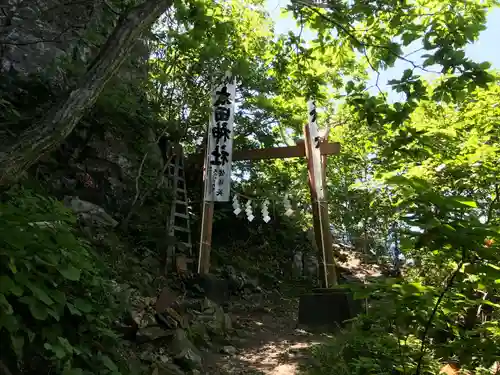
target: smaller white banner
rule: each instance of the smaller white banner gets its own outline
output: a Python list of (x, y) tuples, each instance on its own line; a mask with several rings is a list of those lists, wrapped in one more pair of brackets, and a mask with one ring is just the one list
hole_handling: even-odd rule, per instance
[(236, 83), (234, 78), (229, 74), (226, 74), (223, 83), (216, 88), (212, 95), (212, 111), (210, 117), (206, 160), (205, 165), (205, 201), (210, 201), (227, 202), (230, 198), (231, 174), (233, 135), (234, 114), (235, 102), (235, 91)]
[(312, 153), (311, 154), (313, 168), (314, 182), (316, 187), (317, 195), (318, 200), (323, 200), (325, 196), (324, 191), (323, 181), (322, 174), (321, 155), (320, 150), (320, 140), (317, 122), (317, 112), (316, 105), (315, 101), (311, 100), (308, 103), (308, 122), (311, 146)]

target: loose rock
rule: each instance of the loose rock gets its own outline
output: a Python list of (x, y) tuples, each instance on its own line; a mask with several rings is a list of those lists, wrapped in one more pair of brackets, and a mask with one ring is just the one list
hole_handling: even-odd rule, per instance
[(159, 326), (150, 326), (139, 329), (137, 332), (136, 337), (137, 342), (142, 343), (143, 343), (160, 339), (166, 337), (170, 335), (170, 333), (161, 327)]
[(236, 354), (236, 348), (232, 346), (224, 346), (221, 350), (221, 352), (225, 354), (232, 355)]
[(76, 213), (78, 217), (82, 223), (88, 226), (109, 227), (116, 227), (119, 223), (114, 219), (101, 207), (97, 205), (90, 202), (79, 199), (79, 197), (73, 197), (69, 196), (64, 198), (64, 202), (65, 206), (69, 208)]
[(182, 368), (186, 370), (200, 369), (202, 366), (202, 357), (198, 352), (194, 345), (189, 339), (186, 333), (183, 329), (176, 329), (173, 340), (172, 344), (172, 348), (174, 352), (174, 361)]
[(162, 313), (166, 311), (166, 309), (172, 307), (175, 303), (177, 301), (178, 295), (177, 293), (173, 291), (168, 287), (164, 287), (160, 293), (158, 297), (155, 305), (155, 309), (157, 313)]
[(165, 364), (158, 364), (153, 371), (157, 371), (152, 373), (154, 374), (161, 375), (185, 375), (185, 373), (181, 368), (176, 365), (172, 363), (169, 363)]

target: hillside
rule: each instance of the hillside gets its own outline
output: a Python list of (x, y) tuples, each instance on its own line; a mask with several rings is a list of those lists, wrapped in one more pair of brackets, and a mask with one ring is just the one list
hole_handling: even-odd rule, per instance
[[(95, 375), (239, 374), (295, 375), (435, 374), (444, 368), (448, 373), (493, 374), (499, 358), (500, 206), (499, 200), (500, 110), (499, 75), (488, 62), (474, 61), (464, 53), (486, 27), (487, 12), (499, 6), (498, 1), (468, 0), (293, 1), (279, 7), (298, 24), (287, 33), (279, 34), (263, 0), (80, 0), (9, 1), (0, 6), (0, 375)], [(397, 102), (379, 86), (380, 76), (399, 61), (410, 67), (385, 86), (401, 95)]]

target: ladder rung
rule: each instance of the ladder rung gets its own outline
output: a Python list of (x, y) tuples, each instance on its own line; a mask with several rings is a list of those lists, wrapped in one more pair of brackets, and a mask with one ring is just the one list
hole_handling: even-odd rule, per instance
[(177, 192), (185, 192), (185, 189), (177, 188), (177, 190), (176, 188)]
[(177, 217), (184, 218), (184, 219), (188, 219), (189, 217), (189, 215), (181, 213), (176, 212), (174, 215)]
[(173, 226), (173, 229), (177, 231), (186, 232), (190, 232), (190, 230), (186, 228), (177, 226)]
[(193, 244), (189, 243), (182, 242), (180, 243), (187, 247), (192, 247), (192, 245)]
[(186, 205), (187, 207), (188, 203), (187, 201), (175, 201), (175, 204), (179, 204)]
[(185, 179), (181, 177), (179, 177), (178, 176), (177, 181), (185, 182)]

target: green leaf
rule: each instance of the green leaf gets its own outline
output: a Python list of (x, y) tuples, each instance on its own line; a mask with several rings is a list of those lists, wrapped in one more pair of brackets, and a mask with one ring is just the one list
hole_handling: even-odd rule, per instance
[(58, 336), (58, 340), (64, 348), (68, 353), (72, 353), (73, 351), (73, 347), (66, 338)]
[(0, 306), (1, 310), (4, 314), (9, 315), (13, 314), (13, 309), (11, 305), (7, 300), (4, 294), (0, 294)]
[(80, 270), (79, 270), (72, 265), (70, 264), (66, 266), (68, 267), (58, 269), (62, 276), (69, 280), (74, 281), (78, 281), (80, 278)]
[(56, 321), (60, 321), (60, 316), (58, 312), (55, 310), (50, 308), (48, 309), (47, 310), (48, 314), (53, 317)]
[(36, 336), (36, 335), (37, 334), (32, 331), (28, 329), (27, 328), (26, 332), (28, 336), (28, 340), (31, 344), (33, 342)]
[(9, 294), (13, 294), (18, 297), (22, 295), (23, 291), (21, 287), (9, 277), (7, 275), (3, 275), (1, 276), (0, 277), (0, 293)]
[(66, 305), (68, 308), (71, 314), (74, 315), (80, 316), (82, 315), (80, 311), (71, 303), (67, 302)]
[(403, 73), (402, 79), (401, 80), (403, 81), (407, 80), (412, 76), (413, 72), (413, 70), (411, 69), (406, 69)]
[(427, 287), (419, 283), (410, 283), (406, 284), (403, 284), (402, 287), (403, 292), (406, 293), (412, 294), (417, 293), (421, 293), (427, 291), (428, 289)]
[(481, 63), (480, 62), (479, 67), (480, 69), (487, 70), (491, 68), (491, 63), (486, 61)]
[(48, 317), (49, 313), (47, 307), (43, 304), (33, 297), (29, 296), (19, 298), (21, 302), (27, 304), (32, 315), (35, 319), (40, 320), (46, 320)]
[(60, 360), (64, 358), (67, 354), (67, 353), (61, 345), (57, 344), (55, 344), (45, 343), (44, 346), (45, 349), (53, 353), (54, 353), (55, 357)]
[(79, 310), (84, 313), (90, 313), (92, 310), (92, 305), (90, 304), (86, 301), (80, 298), (76, 298), (74, 301), (74, 306)]
[(58, 290), (52, 290), (51, 293), (50, 293), (53, 300), (60, 305), (65, 305), (66, 303), (66, 295), (65, 293)]
[(20, 285), (16, 284), (14, 284), (10, 290), (13, 295), (17, 297), (21, 297), (22, 296), (24, 292), (22, 287)]
[(105, 355), (104, 354), (101, 358), (102, 361), (105, 367), (109, 369), (110, 371), (114, 372), (118, 372), (119, 370), (115, 363), (107, 356)]
[(14, 283), (11, 278), (5, 275), (1, 275), (3, 276), (0, 276), (0, 293), (5, 294), (9, 294), (14, 284)]
[(500, 308), (500, 304), (497, 304), (491, 301), (487, 300), (482, 300), (482, 303), (493, 307), (496, 308)]
[(466, 198), (462, 197), (455, 197), (451, 199), (451, 200), (461, 205), (470, 207), (475, 208), (477, 208), (477, 206), (476, 202)]
[(488, 263), (487, 266), (492, 268), (498, 271), (500, 271), (500, 266), (494, 265), (496, 264)]
[(14, 262), (14, 260), (15, 259), (11, 258), (10, 257), (9, 268), (13, 274), (16, 274), (17, 272), (17, 268)]
[(11, 335), (12, 347), (18, 359), (21, 360), (23, 356), (23, 351), (24, 343), (25, 341), (23, 336), (17, 336)]
[(423, 67), (427, 67), (432, 65), (436, 63), (435, 57), (431, 55), (432, 56), (427, 57), (424, 61), (422, 65)]
[[(39, 300), (43, 302), (47, 305), (49, 306), (53, 304), (54, 302), (43, 289), (40, 288), (30, 283), (27, 286), (32, 292), (34, 296), (35, 297)], [(46, 285), (41, 284), (44, 286)]]
[(9, 332), (12, 333), (16, 332), (19, 328), (19, 323), (17, 317), (14, 315), (10, 315), (0, 314), (0, 328), (3, 327)]

